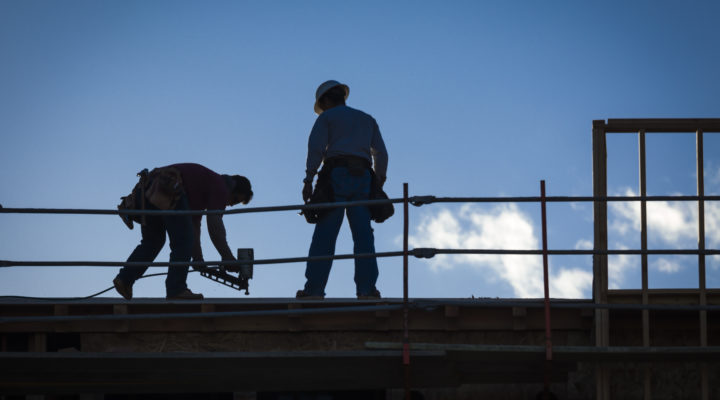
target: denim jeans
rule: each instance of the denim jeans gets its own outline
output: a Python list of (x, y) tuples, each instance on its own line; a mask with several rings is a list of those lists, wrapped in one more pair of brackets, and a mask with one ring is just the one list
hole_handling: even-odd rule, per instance
[[(153, 262), (163, 247), (166, 239), (166, 232), (170, 239), (170, 262), (190, 262), (194, 240), (194, 232), (191, 215), (177, 215), (167, 216), (147, 215), (146, 222), (141, 228), (142, 237), (141, 242), (130, 255), (126, 262)], [(168, 297), (179, 294), (187, 288), (186, 282), (189, 266), (172, 266), (168, 268), (168, 274), (166, 280), (166, 293)], [(148, 267), (141, 267), (125, 266), (120, 270), (118, 277), (127, 284), (131, 285), (144, 274)], [(183, 195), (176, 206), (175, 210), (189, 210), (187, 197)], [(146, 201), (146, 209), (156, 209), (153, 205)]]
[[(352, 234), (355, 254), (375, 253), (373, 230), (371, 226), (371, 217), (367, 205), (343, 208), (335, 208), (326, 213), (316, 224), (309, 252), (309, 257), (334, 255), (337, 237), (346, 212)], [(331, 173), (331, 182), (336, 202), (367, 200), (370, 192), (371, 178), (369, 171), (360, 176), (352, 176), (346, 167), (335, 167)], [(357, 295), (368, 295), (373, 293), (376, 289), (375, 285), (378, 277), (378, 268), (376, 258), (367, 258), (355, 259), (355, 280)], [(325, 261), (311, 261), (307, 263), (305, 275), (307, 279), (304, 289), (307, 294), (314, 296), (323, 296), (332, 264), (332, 260)]]

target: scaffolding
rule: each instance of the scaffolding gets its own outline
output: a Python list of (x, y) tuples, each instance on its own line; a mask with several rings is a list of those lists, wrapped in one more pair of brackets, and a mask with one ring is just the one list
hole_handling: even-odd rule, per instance
[[(470, 346), (461, 349), (489, 354), (496, 352), (542, 352), (544, 360), (542, 371), (544, 392), (548, 395), (554, 362), (590, 360), (598, 361), (595, 371), (596, 399), (610, 399), (610, 374), (605, 363), (629, 359), (650, 363), (668, 357), (674, 360), (701, 360), (701, 392), (703, 400), (710, 399), (708, 366), (720, 353), (720, 347), (708, 344), (708, 312), (720, 312), (720, 304), (708, 304), (708, 295), (717, 292), (706, 287), (705, 259), (707, 255), (719, 255), (720, 250), (706, 248), (704, 211), (705, 201), (720, 201), (720, 196), (705, 196), (704, 187), (703, 134), (720, 132), (720, 119), (612, 119), (605, 121), (593, 121), (593, 196), (546, 196), (545, 181), (540, 182), (539, 196), (519, 197), (456, 197), (410, 196), (407, 183), (403, 184), (403, 197), (385, 200), (265, 207), (254, 207), (232, 210), (187, 211), (6, 208), (0, 207), (0, 213), (49, 214), (143, 215), (196, 215), (294, 211), (315, 208), (366, 206), (386, 203), (403, 204), (403, 250), (365, 254), (346, 254), (324, 257), (296, 257), (252, 260), (253, 265), (306, 262), (311, 260), (348, 259), (367, 257), (403, 257), (403, 301), (387, 304), (367, 304), (339, 307), (315, 307), (311, 309), (257, 310), (173, 314), (173, 318), (222, 318), (256, 316), (350, 313), (372, 311), (376, 313), (400, 312), (403, 332), (401, 343), (369, 343), (369, 348), (401, 350), (406, 399), (412, 386), (410, 371), (411, 355), (441, 350), (460, 351), (458, 345), (411, 343), (410, 312), (427, 310), (435, 306), (431, 300), (414, 300), (409, 297), (409, 257), (430, 258), (440, 254), (509, 254), (542, 256), (544, 292), (542, 304), (522, 300), (502, 301), (503, 306), (543, 308), (545, 344), (542, 348), (515, 346)], [(435, 203), (539, 203), (541, 216), (542, 249), (461, 249), (409, 248), (409, 205), (418, 207)], [(697, 196), (647, 196), (646, 184), (645, 134), (662, 132), (696, 134)], [(647, 242), (647, 203), (654, 201), (690, 201), (698, 203), (698, 247), (693, 249), (649, 249)], [(648, 255), (697, 254), (699, 275), (698, 289), (688, 293), (697, 295), (696, 303), (680, 305), (651, 300), (662, 297), (662, 292), (648, 287)], [(594, 209), (594, 249), (548, 249), (546, 204), (552, 202), (592, 202)], [(591, 302), (550, 300), (548, 261), (549, 255), (591, 255), (593, 259), (593, 294)], [(607, 154), (606, 135), (613, 133), (638, 134), (640, 183), (639, 196), (607, 196)], [(680, 348), (651, 345), (650, 312), (654, 310), (698, 311), (699, 345)], [(593, 310), (595, 347), (553, 346), (551, 311), (565, 308)], [(608, 202), (639, 202), (641, 213), (641, 249), (610, 249), (608, 245)], [(640, 255), (642, 276), (641, 300), (639, 304), (617, 304), (610, 299), (628, 295), (628, 291), (610, 290), (608, 286), (608, 255)], [(633, 310), (642, 313), (642, 347), (614, 346), (610, 341), (610, 310)], [(71, 321), (122, 320), (165, 318), (164, 314), (121, 314), (114, 315), (0, 316), (0, 332), (3, 326), (28, 323), (61, 323)], [(134, 263), (107, 261), (36, 261), (0, 260), (0, 267), (55, 266), (84, 266), (101, 267), (135, 265), (158, 267), (178, 265), (202, 265), (233, 266), (242, 262), (210, 261), (199, 263), (174, 263), (170, 262)], [(651, 374), (649, 364), (645, 364), (643, 397), (651, 399)], [(472, 302), (457, 300), (454, 306), (491, 307), (494, 301)], [(452, 307), (454, 302), (445, 300), (443, 306)]]

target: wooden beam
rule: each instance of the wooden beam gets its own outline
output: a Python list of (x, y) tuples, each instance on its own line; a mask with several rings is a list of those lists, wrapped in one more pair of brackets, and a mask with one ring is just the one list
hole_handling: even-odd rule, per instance
[[(699, 198), (698, 203), (698, 250), (705, 251), (705, 201), (702, 199), (705, 194), (704, 187), (704, 154), (703, 131), (699, 128), (696, 133), (696, 159), (697, 193)], [(699, 301), (700, 305), (707, 305), (706, 286), (706, 258), (704, 254), (699, 254), (698, 259), (699, 287)], [(701, 369), (701, 400), (709, 400), (709, 376), (707, 364), (702, 363), (700, 367)], [(701, 310), (699, 314), (700, 336), (700, 346), (707, 346), (708, 342), (707, 323), (707, 311)]]
[[(639, 188), (640, 196), (644, 197), (647, 196), (646, 169), (646, 145), (645, 130), (640, 130), (638, 134), (639, 164)], [(648, 304), (648, 254), (641, 254), (641, 277), (642, 305)], [(643, 199), (640, 203), (640, 217), (641, 225), (640, 230), (641, 238), (641, 250), (647, 250), (648, 246), (647, 231), (647, 202)], [(642, 338), (643, 346), (650, 347), (649, 324), (649, 310), (642, 310)], [(649, 389), (648, 380), (646, 374), (646, 393), (645, 398), (649, 399), (647, 392)]]
[(715, 118), (709, 119), (608, 119), (607, 124), (602, 123), (604, 130), (609, 133), (634, 133), (644, 129), (646, 132), (691, 133), (695, 133), (698, 129), (707, 132), (720, 132), (720, 119)]
[[(592, 143), (593, 165), (593, 197), (607, 197), (607, 161), (606, 138), (606, 123), (601, 120), (593, 120)], [(597, 303), (606, 303), (608, 287), (608, 259), (607, 254), (593, 256), (593, 300)], [(607, 220), (607, 201), (594, 201), (594, 249), (607, 251), (608, 247)], [(595, 330), (596, 346), (609, 346), (609, 310), (596, 310), (595, 317)], [(596, 368), (596, 400), (609, 400), (610, 396), (609, 387), (609, 370), (601, 365)]]

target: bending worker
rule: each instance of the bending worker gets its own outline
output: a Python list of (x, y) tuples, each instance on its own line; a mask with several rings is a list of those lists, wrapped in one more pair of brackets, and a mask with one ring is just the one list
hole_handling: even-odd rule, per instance
[[(386, 179), (388, 156), (378, 125), (373, 117), (361, 111), (347, 106), (345, 102), (349, 94), (349, 86), (330, 79), (317, 88), (314, 109), (318, 115), (309, 137), (306, 172), (302, 194), (306, 204), (313, 196), (312, 183), (319, 167), (323, 163), (315, 190), (331, 194), (325, 201), (339, 202), (368, 200), (371, 192), (373, 159), (377, 185), (382, 186)], [(354, 254), (375, 253), (374, 239), (370, 211), (367, 206), (325, 209), (316, 224), (309, 252), (309, 257), (334, 255), (337, 236), (346, 211), (354, 243)], [(307, 280), (303, 289), (297, 292), (296, 298), (321, 299), (325, 297), (325, 289), (333, 260), (307, 262), (305, 275)], [(355, 274), (356, 294), (359, 299), (380, 299), (380, 293), (376, 287), (378, 268), (376, 258), (355, 258)]]
[[(224, 210), (226, 206), (232, 206), (240, 203), (247, 204), (253, 197), (250, 181), (246, 178), (238, 175), (221, 175), (199, 164), (184, 163), (158, 168), (150, 172), (146, 180), (141, 181), (131, 195), (122, 199), (138, 206), (127, 208), (142, 208), (150, 210), (157, 209), (190, 210)], [(130, 255), (126, 262), (152, 262), (158, 255), (165, 243), (166, 231), (170, 241), (170, 262), (178, 262), (203, 261), (200, 239), (201, 215), (146, 215), (143, 220), (141, 229), (142, 237), (141, 242)], [(186, 280), (189, 267), (185, 266), (169, 266), (166, 281), (166, 298), (171, 299), (203, 299), (202, 294), (194, 293), (187, 287)], [(206, 217), (210, 237), (223, 261), (236, 261), (226, 241), (226, 233), (221, 214), (213, 214)], [(142, 276), (148, 267), (144, 266), (124, 266), (113, 282), (118, 293), (128, 300), (132, 298), (132, 289), (134, 282)], [(125, 221), (131, 229), (132, 221)], [(139, 217), (133, 219), (137, 222), (142, 221)]]

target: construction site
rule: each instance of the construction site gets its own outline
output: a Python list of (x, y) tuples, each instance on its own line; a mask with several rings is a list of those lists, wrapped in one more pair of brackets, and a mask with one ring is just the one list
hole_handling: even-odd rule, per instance
[[(403, 248), (393, 252), (337, 255), (335, 259), (366, 257), (403, 257), (404, 297), (360, 301), (353, 298), (300, 299), (292, 298), (208, 298), (201, 300), (90, 298), (84, 300), (0, 298), (0, 399), (225, 399), (230, 400), (439, 399), (720, 399), (720, 289), (706, 287), (706, 258), (720, 253), (706, 246), (705, 203), (720, 199), (704, 193), (703, 135), (720, 133), (720, 119), (610, 119), (591, 122), (593, 193), (580, 197), (546, 195), (544, 180), (536, 197), (442, 197), (409, 195), (406, 184), (403, 197), (386, 200), (396, 206), (396, 218), (404, 218)], [(537, 203), (542, 211), (542, 248), (530, 250), (408, 248), (409, 211), (412, 206), (442, 203)], [(412, 261), (441, 254), (519, 254), (543, 257), (545, 298), (414, 298), (407, 283)], [(697, 195), (690, 196), (648, 196), (646, 189), (645, 134), (672, 133), (696, 136)], [(654, 201), (684, 201), (698, 204), (697, 248), (649, 249), (647, 242), (647, 204)], [(547, 203), (584, 202), (593, 206), (594, 244), (589, 250), (548, 248), (545, 207)], [(638, 136), (639, 196), (608, 196), (606, 138), (609, 134), (630, 134)], [(588, 255), (593, 259), (592, 299), (555, 299), (549, 291), (548, 255)], [(648, 255), (681, 254), (696, 257), (699, 281), (696, 288), (650, 288), (648, 284)], [(608, 203), (615, 201), (639, 203), (641, 212), (640, 249), (613, 249), (608, 244)], [(608, 282), (608, 255), (639, 255), (643, 280), (641, 289), (610, 289)], [(29, 262), (21, 260), (0, 260), (0, 268), (91, 266), (124, 266), (124, 262)], [(0, 207), (0, 214), (118, 214), (119, 210), (25, 209)], [(217, 262), (207, 277), (240, 290), (248, 290), (249, 276), (234, 276), (224, 271), (225, 262)], [(255, 259), (247, 248), (237, 250), (244, 266), (307, 261), (307, 257), (284, 259)], [(247, 208), (241, 212), (267, 212), (304, 209), (308, 205)], [(382, 199), (363, 202), (327, 203), (326, 207), (375, 204)], [(166, 268), (168, 262), (150, 264)]]

